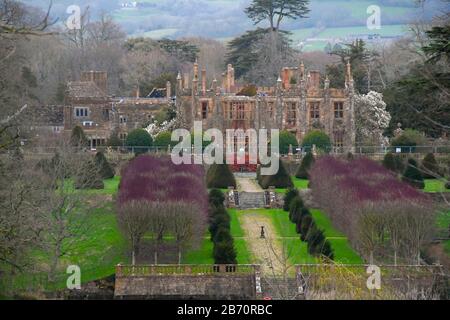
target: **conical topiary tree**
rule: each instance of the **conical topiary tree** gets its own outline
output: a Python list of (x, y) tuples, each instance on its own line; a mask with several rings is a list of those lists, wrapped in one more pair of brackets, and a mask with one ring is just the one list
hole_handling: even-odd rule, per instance
[(425, 185), (424, 184), (424, 180), (422, 175), (418, 168), (418, 166), (417, 162), (413, 159), (409, 159), (408, 161), (408, 165), (403, 175), (402, 180), (419, 189), (423, 189)]
[(300, 237), (302, 241), (306, 241), (306, 240), (308, 237), (310, 230), (314, 230), (315, 226), (315, 223), (313, 217), (310, 215), (304, 215), (302, 218), (301, 222), (300, 231)]
[(237, 264), (236, 256), (236, 250), (235, 250), (233, 241), (221, 241), (223, 242), (219, 242), (215, 243), (213, 252), (214, 260), (215, 264)]
[(440, 175), (440, 171), (439, 166), (435, 158), (433, 153), (428, 153), (424, 158), (422, 162), (422, 169), (424, 178), (429, 179), (435, 179), (437, 175), (438, 176)]
[(313, 154), (310, 152), (308, 152), (302, 160), (302, 161), (296, 172), (295, 176), (300, 179), (308, 179), (309, 177), (309, 171), (313, 164), (315, 160)]
[(279, 168), (277, 172), (273, 175), (269, 175), (265, 176), (259, 173), (259, 183), (263, 189), (266, 189), (272, 186), (276, 188), (292, 188), (293, 184), (291, 178), (288, 173), (282, 161), (279, 158)]
[(325, 237), (322, 230), (321, 230), (316, 227), (312, 228), (310, 228), (307, 239), (306, 240), (308, 243), (308, 253), (315, 256), (321, 253), (323, 244), (325, 241)]
[(210, 204), (215, 207), (223, 206), (224, 200), (225, 202), (225, 197), (222, 191), (218, 189), (212, 189), (209, 193), (209, 198), (208, 196), (209, 202)]
[(95, 156), (95, 163), (98, 169), (99, 174), (102, 179), (111, 179), (114, 177), (115, 173), (113, 169), (102, 152), (98, 152)]
[(294, 188), (291, 188), (287, 190), (285, 195), (284, 197), (283, 210), (285, 211), (289, 211), (292, 200), (296, 197), (300, 195), (299, 194), (298, 190)]
[(208, 188), (227, 188), (231, 186), (236, 188), (236, 181), (234, 176), (227, 164), (212, 164), (208, 170), (206, 178)]
[(304, 208), (304, 203), (300, 196), (298, 196), (293, 199), (292, 198), (291, 204), (289, 210), (289, 218), (291, 222), (295, 223), (297, 222), (299, 217), (300, 217), (302, 208)]
[(383, 166), (387, 169), (391, 171), (396, 172), (397, 170), (396, 162), (393, 154), (391, 153), (387, 153), (384, 157), (383, 162)]
[(322, 256), (323, 256), (331, 260), (334, 260), (334, 251), (332, 248), (330, 241), (326, 239), (321, 247), (321, 252)]

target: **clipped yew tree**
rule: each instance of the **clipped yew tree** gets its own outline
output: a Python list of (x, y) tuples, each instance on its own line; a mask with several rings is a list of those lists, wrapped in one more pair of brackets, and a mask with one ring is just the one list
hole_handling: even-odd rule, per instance
[(388, 153), (384, 156), (382, 164), (385, 168), (391, 171), (396, 172), (397, 170), (396, 162), (393, 154), (392, 153)]
[(309, 171), (312, 166), (313, 165), (315, 160), (313, 154), (309, 151), (302, 160), (302, 161), (297, 170), (295, 176), (300, 179), (309, 179)]
[(103, 153), (104, 152), (98, 152), (95, 156), (95, 163), (98, 169), (99, 174), (102, 179), (111, 179), (113, 178), (115, 174), (114, 170), (111, 166)]
[(424, 158), (422, 162), (422, 169), (424, 177), (424, 178), (429, 179), (435, 179), (437, 174), (438, 176), (440, 173), (439, 166), (435, 158), (433, 153), (428, 153)]
[(208, 170), (206, 179), (208, 188), (227, 188), (231, 186), (236, 188), (236, 182), (235, 178), (228, 165), (229, 164), (212, 164)]
[(419, 189), (423, 189), (425, 186), (423, 177), (420, 171), (419, 171), (417, 162), (413, 159), (409, 159), (407, 167), (403, 175), (402, 180), (415, 187)]
[(299, 196), (299, 194), (298, 190), (294, 188), (291, 188), (287, 190), (285, 195), (284, 198), (283, 210), (285, 211), (289, 211), (291, 203), (292, 203), (293, 199)]
[(276, 188), (293, 188), (294, 186), (290, 177), (281, 159), (278, 159), (279, 163), (279, 168), (277, 172), (273, 175), (261, 175), (261, 168), (258, 169), (257, 175), (258, 181), (260, 185), (264, 190), (272, 186)]

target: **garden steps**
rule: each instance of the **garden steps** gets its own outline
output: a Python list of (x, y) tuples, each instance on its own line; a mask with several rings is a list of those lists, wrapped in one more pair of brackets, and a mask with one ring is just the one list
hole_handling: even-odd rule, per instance
[(239, 209), (243, 210), (250, 209), (257, 209), (264, 208), (265, 206), (265, 193), (263, 192), (239, 192)]

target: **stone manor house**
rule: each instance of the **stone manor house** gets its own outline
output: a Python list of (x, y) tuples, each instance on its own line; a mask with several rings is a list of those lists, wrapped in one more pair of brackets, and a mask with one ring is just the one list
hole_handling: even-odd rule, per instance
[(222, 74), (221, 84), (215, 79), (208, 85), (204, 67), (199, 76), (199, 64), (195, 62), (192, 73), (178, 74), (175, 95), (168, 81), (165, 88), (155, 89), (146, 97), (140, 97), (138, 92), (134, 97), (119, 98), (108, 95), (106, 72), (93, 71), (83, 72), (80, 81), (68, 82), (64, 105), (31, 108), (28, 114), (31, 130), (37, 132), (70, 133), (75, 126), (81, 126), (89, 139), (92, 148), (103, 145), (114, 131), (123, 141), (129, 132), (150, 123), (157, 112), (175, 102), (181, 126), (190, 129), (195, 121), (202, 121), (204, 130), (216, 128), (225, 132), (226, 129), (278, 129), (291, 131), (300, 142), (306, 133), (314, 129), (323, 130), (331, 137), (335, 147), (352, 147), (355, 143), (354, 106), (354, 87), (350, 64), (346, 65), (345, 88), (330, 88), (330, 81), (326, 77), (322, 83), (319, 71), (306, 71), (302, 62), (298, 68), (284, 68), (279, 79), (274, 87), (257, 87), (255, 96), (245, 96), (239, 94), (244, 87), (236, 84), (233, 65), (228, 65), (226, 72)]

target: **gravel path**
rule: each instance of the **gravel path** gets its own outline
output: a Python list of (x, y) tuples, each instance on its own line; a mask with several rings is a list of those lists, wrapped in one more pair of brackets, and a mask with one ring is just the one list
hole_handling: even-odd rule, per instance
[(264, 191), (259, 185), (256, 181), (256, 180), (251, 178), (237, 177), (236, 180), (238, 186), (238, 190), (242, 192), (255, 193), (264, 192)]
[[(239, 217), (241, 225), (246, 235), (246, 241), (256, 261), (254, 262), (262, 265), (262, 272), (273, 275), (274, 274), (280, 274), (283, 272), (282, 251), (283, 253), (282, 246), (279, 240), (273, 225), (271, 219), (255, 214), (249, 213)], [(261, 239), (261, 226), (264, 226), (266, 239)]]

